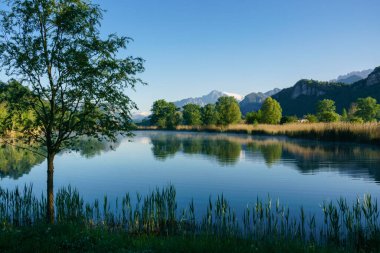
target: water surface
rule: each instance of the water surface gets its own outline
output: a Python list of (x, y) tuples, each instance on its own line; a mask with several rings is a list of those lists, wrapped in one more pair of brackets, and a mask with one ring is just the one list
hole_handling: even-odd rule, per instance
[[(194, 198), (196, 212), (204, 212), (210, 196), (214, 198), (219, 194), (223, 194), (230, 202), (233, 208), (238, 211), (255, 202), (257, 197), (265, 199), (269, 196), (294, 209), (304, 206), (308, 212), (320, 212), (320, 205), (323, 201), (337, 200), (341, 195), (351, 201), (368, 193), (380, 200), (380, 149), (374, 146), (345, 143), (335, 143), (288, 139), (284, 137), (256, 137), (245, 135), (154, 131), (140, 131), (132, 138), (122, 138), (115, 144), (88, 142), (78, 143), (77, 152), (65, 152), (57, 156), (55, 168), (55, 189), (69, 185), (77, 188), (86, 201), (102, 198), (106, 194), (111, 198), (121, 197), (127, 192), (145, 194), (156, 188), (172, 184), (177, 188), (178, 209), (184, 208)], [(46, 160), (25, 151), (3, 146), (0, 150), (0, 187), (12, 189), (16, 186), (32, 184), (36, 193), (40, 194), (46, 190)]]

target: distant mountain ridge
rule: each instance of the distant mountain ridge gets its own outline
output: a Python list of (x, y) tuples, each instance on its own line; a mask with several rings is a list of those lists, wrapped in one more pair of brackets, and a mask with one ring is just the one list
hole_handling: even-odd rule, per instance
[(380, 101), (380, 67), (377, 67), (365, 78), (351, 84), (345, 84), (341, 82), (319, 82), (321, 81), (303, 79), (299, 81), (292, 87), (285, 89), (274, 95), (272, 97), (280, 103), (283, 110), (283, 115), (295, 115), (301, 117), (309, 113), (315, 113), (316, 109), (316, 105), (319, 100), (326, 99), (331, 99), (335, 101), (338, 113), (341, 113), (343, 108), (348, 109), (358, 98), (362, 98), (370, 96)]
[(208, 104), (215, 104), (220, 97), (225, 96), (232, 96), (239, 101), (243, 98), (243, 96), (238, 94), (233, 93), (223, 92), (215, 90), (213, 90), (208, 94), (200, 97), (188, 98), (173, 102), (176, 106), (180, 108), (189, 103), (196, 104), (200, 106), (204, 106)]
[(338, 82), (348, 84), (352, 84), (363, 79), (367, 78), (370, 73), (373, 72), (373, 69), (366, 69), (368, 70), (358, 71), (354, 71), (347, 74), (338, 76), (338, 78), (330, 81), (331, 82)]
[[(242, 95), (214, 90), (208, 94), (200, 97), (188, 98), (173, 102), (179, 109), (187, 104), (191, 103), (203, 106), (210, 104), (215, 104), (220, 97), (225, 96), (233, 96), (238, 100), (241, 111), (244, 115), (249, 112), (254, 111), (258, 111), (266, 98), (271, 97), (275, 99), (281, 104), (283, 111), (283, 115), (294, 115), (301, 117), (309, 113), (315, 113), (317, 102), (325, 98), (335, 100), (338, 113), (344, 108), (348, 109), (354, 101), (358, 98), (370, 96), (380, 101), (380, 66), (373, 70), (371, 69), (360, 71), (354, 71), (340, 76), (336, 79), (328, 82), (324, 82), (315, 80), (303, 79), (297, 82), (294, 86), (283, 89), (276, 88), (266, 92), (253, 92), (243, 97)], [(150, 113), (132, 115), (135, 121), (140, 120), (146, 117)]]
[(261, 106), (265, 99), (276, 94), (282, 90), (278, 88), (275, 88), (275, 89), (268, 91), (264, 93), (260, 92), (253, 92), (245, 96), (243, 100), (239, 103), (241, 111), (244, 115), (249, 112), (254, 111), (258, 111), (261, 107)]

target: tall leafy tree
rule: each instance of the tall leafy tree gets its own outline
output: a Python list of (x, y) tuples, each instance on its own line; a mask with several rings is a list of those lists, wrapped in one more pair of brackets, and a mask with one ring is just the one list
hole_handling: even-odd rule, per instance
[(214, 104), (208, 104), (201, 108), (201, 117), (203, 125), (214, 125), (218, 123), (218, 114), (216, 110), (216, 108)]
[(198, 105), (189, 103), (184, 106), (183, 107), (183, 120), (185, 125), (194, 125), (192, 126), (200, 125), (202, 124), (201, 113), (201, 107)]
[(239, 122), (241, 119), (241, 113), (240, 108), (238, 103), (234, 97), (233, 97), (224, 96), (219, 98), (216, 104), (216, 109), (218, 113), (218, 123), (222, 125), (227, 125)]
[(179, 125), (181, 121), (181, 115), (178, 108), (176, 107), (174, 103), (165, 101), (166, 100), (161, 99), (154, 102), (151, 109), (152, 115), (151, 113), (150, 120), (151, 124), (155, 125), (161, 128), (167, 128), (172, 129)]
[(367, 98), (359, 98), (356, 103), (357, 109), (354, 115), (363, 119), (363, 121), (367, 122), (376, 121), (376, 119), (380, 110), (380, 106), (374, 98), (370, 97), (365, 97)]
[(135, 76), (144, 70), (142, 58), (126, 57), (122, 58), (118, 57), (118, 52), (126, 47), (131, 40), (127, 37), (122, 37), (112, 34), (104, 38), (100, 35), (99, 28), (103, 12), (100, 7), (85, 0), (6, 0), (8, 7), (2, 9), (0, 13), (0, 66), (9, 76), (13, 76), (20, 80), (29, 87), (31, 93), (30, 98), (19, 101), (27, 108), (32, 110), (35, 118), (34, 125), (21, 129), (23, 136), (44, 146), (46, 151), (43, 155), (47, 157), (47, 190), (48, 194), (47, 217), (50, 223), (54, 223), (54, 206), (53, 183), (54, 159), (57, 153), (81, 136), (93, 136), (101, 139), (116, 140), (116, 136), (120, 131), (129, 133), (132, 124), (130, 111), (136, 106), (125, 93), (125, 87), (134, 88), (137, 84), (143, 82)]
[(282, 116), (282, 109), (279, 103), (274, 99), (270, 97), (268, 97), (264, 102), (261, 108), (261, 123), (270, 124), (276, 124), (280, 123)]
[(339, 120), (339, 114), (336, 113), (336, 108), (335, 103), (333, 100), (327, 99), (326, 99), (319, 101), (317, 104), (317, 117), (319, 121), (324, 122), (335, 122)]

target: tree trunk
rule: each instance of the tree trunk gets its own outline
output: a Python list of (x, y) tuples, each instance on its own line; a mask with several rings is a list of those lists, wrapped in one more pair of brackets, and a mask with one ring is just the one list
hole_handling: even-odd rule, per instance
[(54, 160), (55, 154), (48, 154), (47, 161), (47, 222), (51, 224), (54, 224), (55, 217), (54, 210), (54, 191), (53, 187), (54, 171)]

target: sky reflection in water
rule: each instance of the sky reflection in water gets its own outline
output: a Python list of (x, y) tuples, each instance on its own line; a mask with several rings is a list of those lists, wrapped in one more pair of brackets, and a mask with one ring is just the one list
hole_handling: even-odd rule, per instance
[[(102, 198), (106, 194), (111, 198), (122, 197), (126, 192), (146, 194), (157, 187), (173, 184), (177, 190), (178, 209), (185, 207), (193, 198), (196, 205), (196, 212), (204, 212), (210, 195), (214, 198), (222, 192), (236, 210), (242, 210), (248, 204), (253, 204), (258, 196), (264, 200), (269, 196), (293, 208), (305, 207), (307, 211), (319, 212), (319, 205), (325, 200), (336, 200), (341, 196), (351, 200), (366, 193), (380, 199), (380, 149), (376, 147), (349, 143), (322, 143), (304, 140), (295, 140), (279, 137), (255, 137), (243, 135), (176, 132), (147, 132), (137, 132), (133, 139), (121, 138), (119, 143), (113, 144), (90, 142), (79, 143), (77, 152), (63, 153), (56, 158), (55, 175), (55, 189), (69, 185), (76, 187), (85, 199), (91, 201), (96, 198)], [(17, 185), (32, 184), (36, 193), (41, 194), (46, 188), (46, 161), (22, 150), (3, 146), (0, 150), (0, 185), (4, 188), (13, 188)]]

